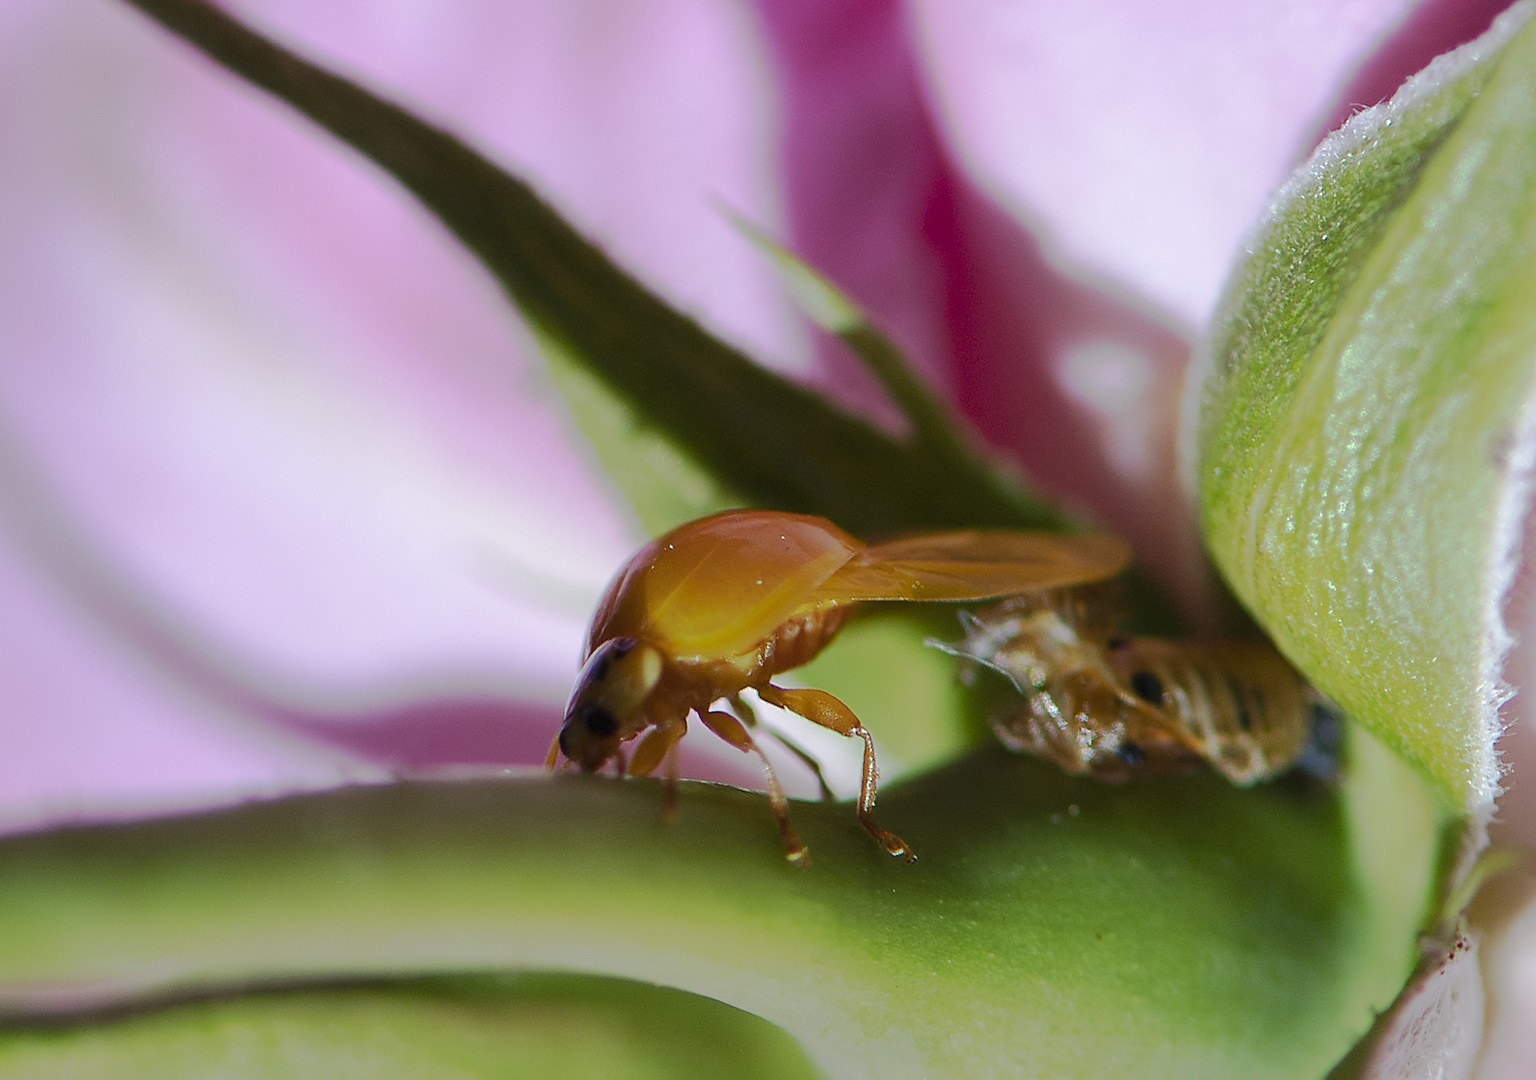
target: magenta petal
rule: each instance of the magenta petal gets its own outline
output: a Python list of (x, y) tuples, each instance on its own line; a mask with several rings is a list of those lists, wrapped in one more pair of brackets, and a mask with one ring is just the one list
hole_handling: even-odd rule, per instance
[[(926, 233), (928, 216), (948, 199), (948, 172), (917, 87), (899, 7), (894, 4), (819, 0), (762, 0), (757, 4), (779, 69), (784, 107), (783, 159), (790, 220), (790, 242), (797, 252), (849, 292), (940, 387), (950, 380), (948, 313), (945, 300), (947, 267)], [(838, 390), (868, 406), (879, 397), (872, 381), (840, 350), (828, 349), (825, 359)]]

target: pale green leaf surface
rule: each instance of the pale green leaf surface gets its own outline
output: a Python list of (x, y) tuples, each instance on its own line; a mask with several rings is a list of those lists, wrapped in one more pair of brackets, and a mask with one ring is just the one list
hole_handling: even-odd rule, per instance
[(1393, 997), (1412, 963), (1410, 942), (1431, 904), (1440, 818), (1412, 772), (1366, 741), (1344, 791), (1284, 783), (1240, 792), (1210, 774), (1107, 787), (993, 748), (882, 793), (878, 817), (914, 844), (920, 861), (906, 866), (871, 845), (846, 805), (796, 804), (792, 811), (815, 856), (808, 870), (787, 864), (762, 796), (708, 785), (685, 785), (676, 822), (663, 824), (660, 784), (578, 776), (344, 790), (181, 819), (57, 831), (0, 842), (0, 1007), (15, 1012), (273, 982), (518, 969), (598, 973), (673, 986), (742, 1008), (782, 1027), (833, 1077), (1320, 1077)]
[(1519, 28), (1531, 9), (1522, 4), (1482, 40), (1436, 62), (1387, 105), (1358, 116), (1326, 143), (1280, 195), (1235, 278), (1212, 334), (1211, 367), (1203, 380), (1194, 459), (1203, 523), (1212, 552), (1228, 582), (1281, 648), (1315, 683), (1433, 781), (1451, 806), (1485, 816), (1498, 789), (1497, 735), (1505, 634), (1498, 611), (1516, 559), (1533, 449), (1530, 412), (1536, 362), (1536, 28)]
[(76, 1080), (86, 1077), (120, 1080), (310, 1080), (720, 1080), (816, 1080), (823, 1076), (789, 1037), (766, 1022), (708, 999), (642, 984), (585, 977), (528, 974), (524, 976), (470, 976), (280, 990), (174, 1003), (106, 1017), (89, 1024), (59, 1023), (0, 1032), (0, 1076), (30, 1080)]

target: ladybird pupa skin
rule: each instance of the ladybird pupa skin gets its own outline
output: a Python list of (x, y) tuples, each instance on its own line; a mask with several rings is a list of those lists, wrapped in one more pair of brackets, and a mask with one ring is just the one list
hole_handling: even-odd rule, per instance
[(1311, 746), (1322, 700), (1268, 642), (1259, 640), (1203, 643), (1121, 635), (1114, 631), (1122, 609), (1111, 590), (1093, 586), (1047, 591), (1011, 598), (965, 619), (966, 639), (945, 651), (1005, 675), (1018, 691), (1021, 701), (991, 718), (995, 733), (1008, 748), (1048, 759), (1067, 772), (1114, 782), (1211, 766), (1240, 787), (1272, 778), (1294, 767)]
[[(880, 847), (895, 856), (913, 857), (906, 843), (871, 820), (878, 773), (871, 734), (847, 706), (825, 691), (776, 687), (770, 680), (811, 660), (835, 638), (856, 605), (869, 601), (958, 602), (985, 600), (1107, 579), (1129, 564), (1130, 550), (1118, 537), (1001, 530), (962, 530), (909, 536), (870, 546), (821, 517), (739, 509), (690, 522), (645, 545), (620, 569), (597, 606), (587, 640), (585, 662), (547, 762), (553, 769), (563, 757), (590, 773), (621, 757), (623, 744), (638, 738), (627, 772), (644, 776), (670, 761), (691, 715), (736, 748), (759, 754), (767, 774), (770, 800), (790, 861), (804, 863), (808, 853), (787, 820), (787, 799), (750, 732), (751, 713), (735, 705), (744, 690), (864, 744), (863, 776), (855, 814)], [(732, 713), (715, 708), (722, 701), (732, 704)]]

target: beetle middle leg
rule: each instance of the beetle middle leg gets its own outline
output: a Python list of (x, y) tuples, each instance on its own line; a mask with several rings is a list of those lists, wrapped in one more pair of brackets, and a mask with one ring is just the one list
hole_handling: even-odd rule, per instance
[(862, 738), (864, 749), (861, 788), (856, 811), (859, 821), (874, 839), (892, 856), (905, 856), (907, 862), (915, 861), (916, 856), (901, 838), (874, 823), (870, 816), (875, 799), (878, 773), (872, 736), (848, 707), (829, 692), (813, 689), (787, 689), (765, 684), (756, 688), (760, 697), (770, 703), (789, 710), (815, 723), (845, 736)]
[(788, 814), (788, 800), (766, 755), (751, 737), (742, 721), (728, 713), (716, 711), (707, 711), (700, 714), (704, 725), (727, 742), (743, 751), (756, 753), (762, 762), (765, 772), (770, 806), (779, 824), (788, 860), (798, 865), (809, 865), (809, 850), (792, 827)]

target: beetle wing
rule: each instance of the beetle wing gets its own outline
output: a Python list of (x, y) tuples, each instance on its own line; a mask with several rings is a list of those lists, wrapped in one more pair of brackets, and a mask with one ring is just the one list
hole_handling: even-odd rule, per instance
[(1087, 583), (1109, 578), (1128, 567), (1132, 555), (1126, 542), (1106, 534), (1071, 535), (1042, 532), (967, 530), (907, 537), (861, 550), (814, 590), (814, 602), (850, 602), (884, 600), (942, 601), (979, 600)]

